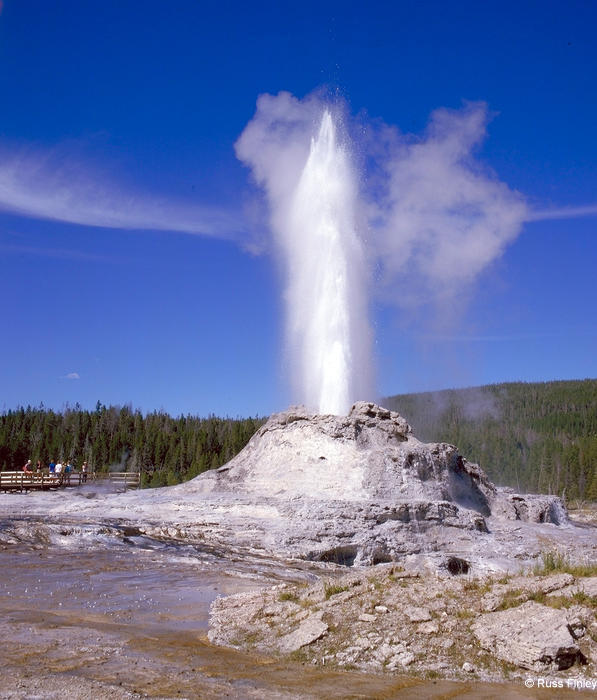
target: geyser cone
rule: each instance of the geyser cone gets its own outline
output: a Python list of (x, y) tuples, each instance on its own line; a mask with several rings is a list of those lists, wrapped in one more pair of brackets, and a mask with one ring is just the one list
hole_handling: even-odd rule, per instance
[(312, 141), (309, 155), (295, 190), (289, 212), (286, 245), (288, 268), (287, 304), (288, 308), (288, 337), (292, 359), (298, 369), (296, 388), (302, 402), (319, 413), (346, 414), (354, 400), (370, 395), (369, 364), (370, 335), (367, 320), (366, 276), (363, 250), (357, 234), (355, 209), (356, 195), (355, 179), (348, 154), (338, 142), (335, 125), (330, 112), (325, 110), (318, 133)]

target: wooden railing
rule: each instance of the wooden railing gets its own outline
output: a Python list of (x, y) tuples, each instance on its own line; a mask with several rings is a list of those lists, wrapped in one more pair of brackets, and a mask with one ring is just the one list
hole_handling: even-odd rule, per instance
[(80, 486), (90, 481), (106, 481), (123, 487), (123, 489), (140, 486), (140, 472), (97, 472), (88, 474), (78, 471), (73, 471), (69, 473), (64, 472), (60, 474), (50, 473), (46, 471), (42, 472), (5, 471), (0, 473), (0, 491), (13, 491), (44, 490), (70, 486)]
[(85, 482), (87, 476), (81, 472), (75, 472), (56, 474), (45, 472), (4, 471), (0, 473), (0, 491), (5, 491), (44, 490), (68, 486), (78, 486)]
[(106, 480), (112, 483), (123, 486), (123, 488), (134, 487), (140, 487), (140, 472), (95, 472), (93, 476), (95, 480)]

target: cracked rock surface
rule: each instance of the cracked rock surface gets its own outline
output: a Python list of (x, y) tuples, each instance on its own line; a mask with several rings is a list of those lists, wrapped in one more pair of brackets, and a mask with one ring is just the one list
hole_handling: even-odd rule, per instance
[[(384, 565), (311, 584), (294, 585), (282, 584), (254, 594), (248, 593), (217, 599), (211, 606), (210, 640), (218, 644), (273, 653), (294, 653), (296, 658), (313, 665), (330, 665), (367, 671), (409, 671), (416, 674), (433, 673), (446, 677), (461, 678), (471, 675), (480, 680), (528, 677), (528, 670), (544, 674), (558, 674), (563, 678), (593, 678), (596, 672), (597, 650), (596, 597), (576, 594), (579, 590), (593, 590), (597, 577), (575, 577), (568, 574), (489, 577), (478, 579), (467, 576), (438, 576), (390, 565)], [(307, 642), (302, 630), (316, 621), (321, 625)], [(496, 612), (485, 612), (487, 598), (496, 599)], [(303, 642), (289, 645), (285, 641), (292, 638)]]

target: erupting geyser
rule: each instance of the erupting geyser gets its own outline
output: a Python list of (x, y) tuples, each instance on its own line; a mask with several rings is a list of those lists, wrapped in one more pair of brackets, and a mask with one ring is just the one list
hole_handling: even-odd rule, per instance
[[(282, 124), (275, 112), (266, 119), (264, 125), (257, 117), (247, 128), (236, 146), (239, 157), (252, 166), (257, 180), (266, 187), (271, 211), (271, 227), (282, 255), (286, 280), (285, 298), (287, 318), (286, 329), (289, 362), (293, 376), (294, 398), (311, 410), (323, 414), (346, 415), (354, 401), (372, 397), (370, 364), (371, 338), (368, 321), (367, 268), (362, 243), (359, 237), (357, 212), (358, 194), (357, 181), (345, 139), (341, 139), (331, 110), (320, 106), (306, 123), (288, 125), (288, 119)], [(258, 110), (266, 111), (260, 102)]]
[[(252, 169), (254, 177), (267, 193), (271, 230), (285, 270), (288, 359), (295, 390), (293, 399), (320, 413), (346, 414), (353, 402), (373, 398), (371, 335), (368, 323), (368, 286), (373, 268), (379, 281), (378, 299), (409, 312), (422, 308), (414, 322), (428, 325), (427, 309), (434, 310), (441, 320), (459, 298), (466, 298), (472, 284), (518, 235), (530, 212), (523, 198), (477, 161), (474, 151), (485, 137), (489, 113), (485, 103), (467, 103), (459, 110), (435, 109), (425, 133), (415, 138), (379, 121), (366, 125), (360, 117), (354, 121), (341, 99), (330, 103), (320, 90), (300, 100), (287, 92), (259, 96), (255, 114), (236, 143), (236, 155)], [(351, 156), (357, 149), (372, 177), (356, 172)]]
[(359, 370), (363, 372), (368, 360), (365, 356), (369, 336), (366, 319), (366, 288), (364, 256), (357, 233), (354, 207), (355, 197), (355, 181), (348, 155), (339, 143), (331, 113), (327, 109), (323, 114), (318, 134), (312, 139), (309, 155), (295, 190), (288, 216), (288, 234), (285, 241), (288, 267), (287, 303), (288, 307), (288, 336), (299, 370), (297, 390), (303, 403), (321, 413), (346, 414), (353, 403), (367, 387), (359, 384)]

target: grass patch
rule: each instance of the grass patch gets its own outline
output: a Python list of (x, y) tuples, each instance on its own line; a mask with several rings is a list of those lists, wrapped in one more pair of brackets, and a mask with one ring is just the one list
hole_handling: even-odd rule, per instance
[(441, 677), (441, 675), (437, 670), (431, 669), (426, 671), (425, 671), (423, 675), (428, 680), (433, 680)]
[(478, 592), (479, 594), (483, 594), (489, 592), (492, 587), (491, 582), (486, 580), (482, 581), (478, 579), (470, 579), (472, 580), (465, 581), (461, 589), (466, 592)]
[(538, 563), (533, 567), (532, 572), (535, 576), (547, 575), (555, 573), (569, 573), (575, 576), (584, 577), (593, 576), (597, 576), (597, 564), (572, 564), (566, 556), (557, 551), (552, 550), (541, 553), (541, 563)]
[(572, 600), (576, 603), (597, 610), (597, 596), (591, 596), (582, 591), (578, 591), (572, 595)]
[(325, 589), (325, 599), (328, 600), (334, 595), (344, 592), (348, 590), (348, 586), (344, 586), (336, 584), (325, 584), (324, 591)]
[(256, 631), (251, 633), (244, 635), (242, 633), (234, 637), (231, 641), (232, 645), (236, 647), (253, 648), (256, 644), (262, 640), (262, 634)]
[(506, 592), (502, 601), (496, 610), (499, 611), (506, 610), (512, 608), (517, 607), (528, 600), (528, 598), (521, 589), (513, 589)]
[(303, 664), (309, 663), (310, 659), (310, 655), (307, 649), (304, 647), (289, 653), (288, 658), (295, 662)]
[(540, 602), (553, 608), (560, 609), (564, 608), (567, 609), (576, 604), (593, 609), (597, 609), (597, 597), (588, 595), (581, 591), (580, 591), (570, 596), (553, 596), (545, 597)]
[(552, 596), (539, 601), (550, 607), (557, 609), (567, 609), (573, 605), (573, 601), (572, 598), (563, 596)]
[(486, 670), (496, 672), (504, 679), (509, 679), (514, 674), (519, 672), (521, 670), (516, 665), (498, 658), (489, 653), (485, 650), (480, 650), (483, 652), (475, 657), (475, 664), (480, 667), (482, 667)]
[(299, 597), (296, 593), (288, 591), (282, 591), (277, 598), (279, 602), (299, 602)]

